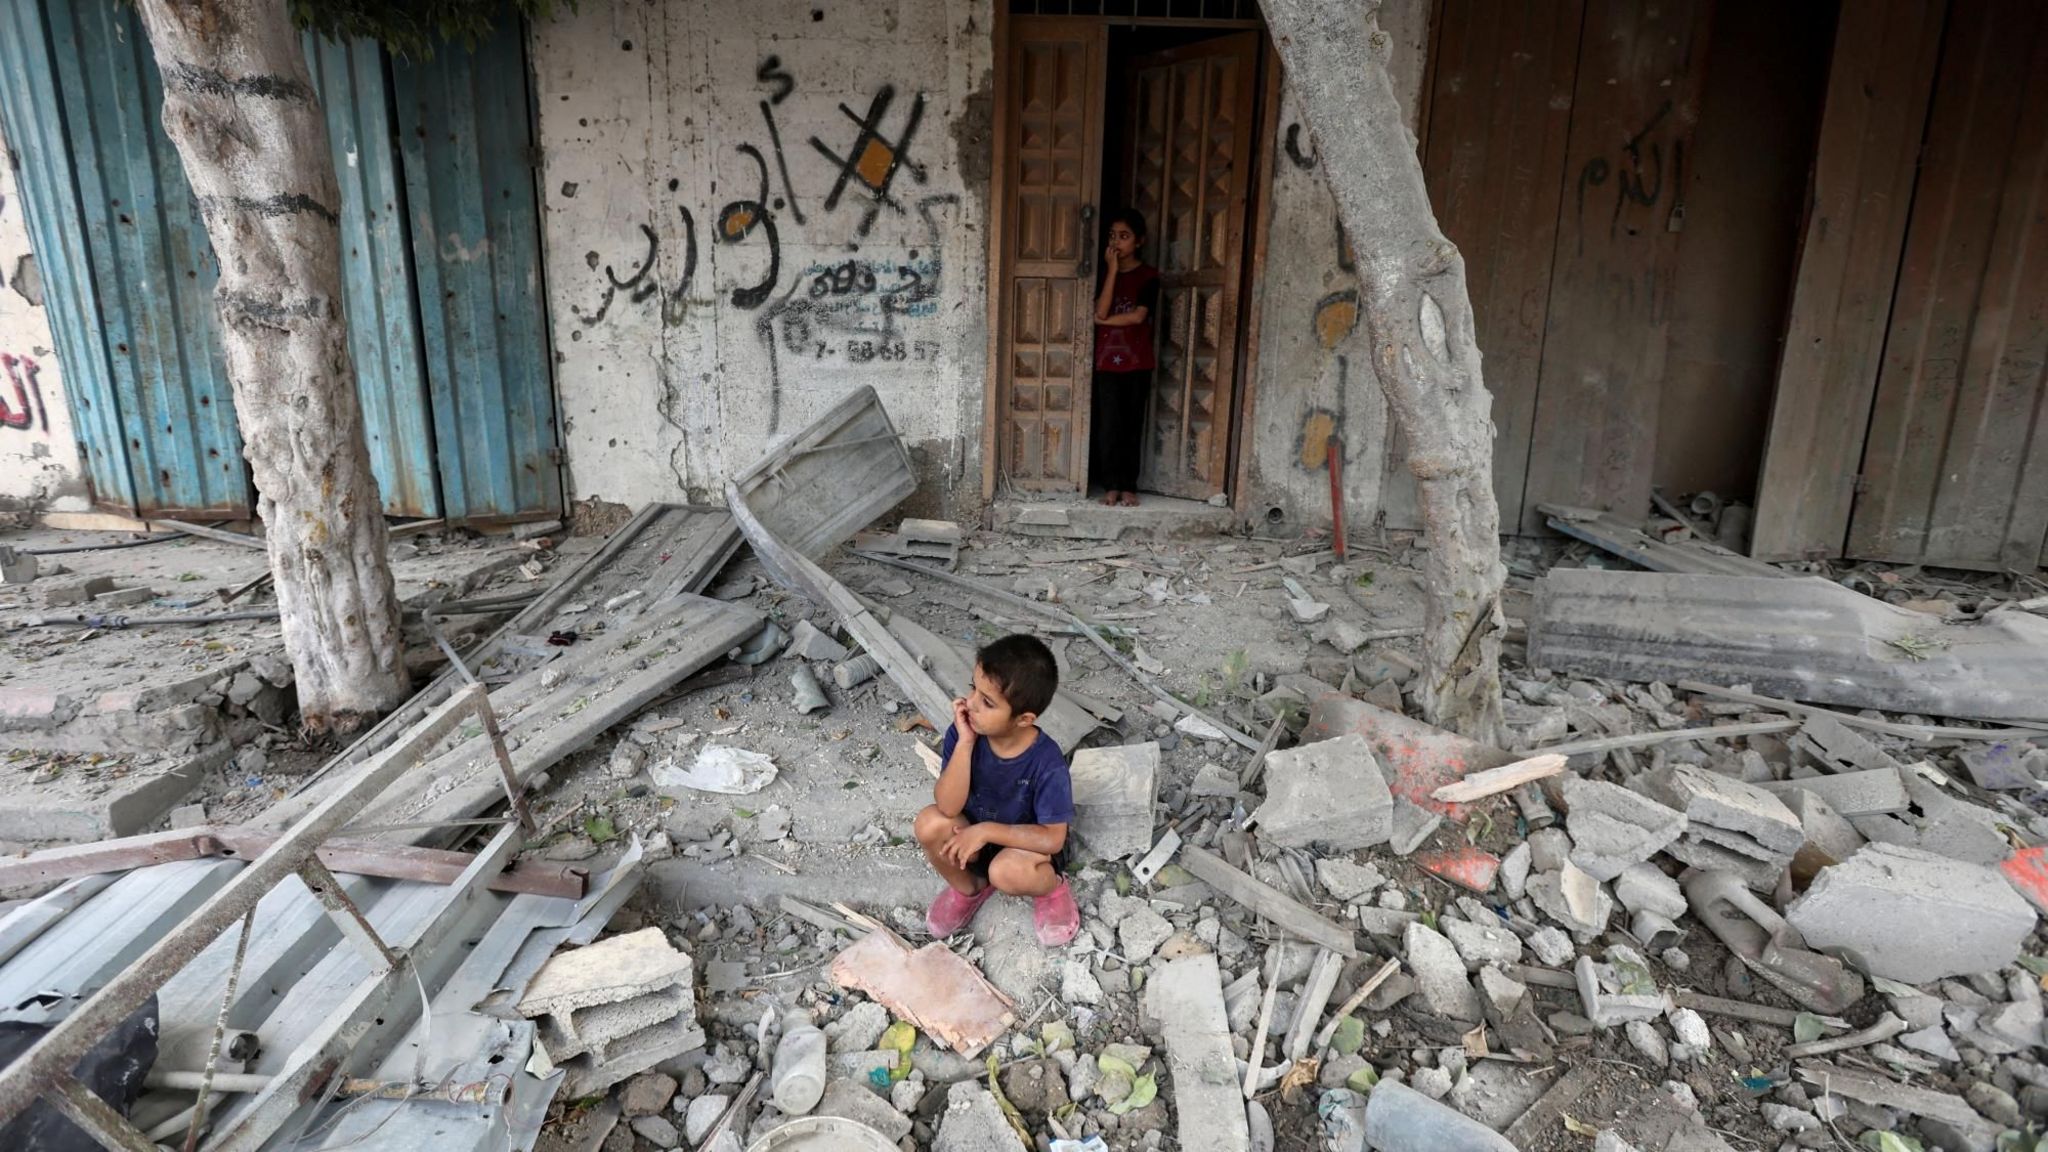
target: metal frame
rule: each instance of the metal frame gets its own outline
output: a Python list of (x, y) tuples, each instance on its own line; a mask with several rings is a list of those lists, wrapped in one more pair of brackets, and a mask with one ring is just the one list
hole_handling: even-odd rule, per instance
[[(230, 926), (240, 923), (266, 894), (289, 875), (300, 875), (347, 937), (365, 952), (372, 973), (289, 1057), (283, 1070), (205, 1147), (211, 1152), (256, 1148), (304, 1102), (306, 1090), (332, 1076), (366, 1030), (363, 1026), (413, 974), (415, 951), (443, 936), (523, 844), (523, 829), (516, 823), (505, 825), (453, 883), (426, 924), (395, 945), (382, 939), (317, 858), (319, 848), (390, 786), (421, 763), (428, 751), (470, 716), (492, 718), (486, 687), (473, 683), (459, 691), (385, 751), (360, 767), (349, 781), (280, 836), (272, 846), (56, 1026), (17, 1061), (0, 1072), (0, 1125), (7, 1123), (44, 1097), (111, 1152), (133, 1152), (155, 1148), (145, 1135), (73, 1077), (70, 1070), (93, 1045), (136, 1010)], [(523, 808), (516, 781), (507, 779), (508, 798), (517, 810)]]

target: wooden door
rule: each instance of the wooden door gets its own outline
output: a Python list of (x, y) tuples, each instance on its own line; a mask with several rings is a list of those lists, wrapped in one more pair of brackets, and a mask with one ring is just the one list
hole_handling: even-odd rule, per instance
[(1149, 228), (1147, 256), (1160, 273), (1159, 354), (1148, 411), (1140, 483), (1147, 491), (1205, 500), (1224, 491), (1238, 362), (1240, 297), (1243, 283), (1247, 197), (1254, 157), (1259, 34), (1245, 31), (1132, 60), (1130, 83), (1130, 203), (1145, 215)]
[(1000, 435), (1004, 477), (1012, 487), (1027, 491), (1079, 490), (1085, 486), (1093, 291), (1099, 245), (1095, 199), (1099, 189), (1105, 26), (1093, 19), (1018, 17), (1011, 21), (1004, 157), (1009, 186), (1003, 221)]
[(1852, 558), (2028, 572), (2039, 565), (2048, 535), (2048, 256), (2048, 15), (2035, 0), (1985, 0), (1951, 7), (1929, 115), (1847, 543)]
[[(1588, 0), (1585, 9), (1534, 415), (1532, 445), (1519, 523), (1525, 534), (1543, 531), (1542, 503), (1594, 506), (1633, 517), (1648, 509), (1684, 208), (1683, 197), (1708, 39), (1711, 0), (1676, 0), (1651, 7), (1628, 0)], [(1503, 523), (1515, 523), (1516, 509), (1503, 509)]]

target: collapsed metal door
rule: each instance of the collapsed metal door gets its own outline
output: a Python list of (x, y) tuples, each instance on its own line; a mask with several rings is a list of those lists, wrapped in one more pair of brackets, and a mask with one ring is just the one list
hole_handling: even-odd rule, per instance
[(1986, 0), (1951, 6), (1930, 110), (1848, 538), (1848, 554), (1854, 558), (2029, 572), (2043, 563), (2048, 533), (2048, 12), (2033, 0)]
[[(450, 44), (424, 65), (394, 64), (369, 41), (345, 45), (307, 40), (308, 62), (327, 118), (340, 191), (344, 299), (372, 463), (386, 514), (496, 520), (553, 516), (561, 511), (551, 380), (541, 320), (538, 226), (521, 30), (515, 21), (472, 54)], [(22, 157), (22, 187), (94, 502), (132, 515), (246, 519), (255, 503), (217, 337), (213, 291), (218, 266), (175, 151), (160, 127), (161, 82), (133, 6), (113, 0), (0, 0), (0, 103), (10, 144)], [(392, 104), (393, 76), (414, 117), (466, 142), (462, 157), (437, 154), (419, 137), (401, 154)], [(416, 258), (432, 273), (415, 278)]]
[(1202, 500), (1224, 492), (1238, 363), (1239, 303), (1243, 281), (1247, 198), (1252, 165), (1259, 33), (1246, 31), (1138, 58), (1132, 62), (1130, 203), (1146, 216), (1152, 235), (1148, 239), (1160, 277), (1159, 356), (1148, 406), (1140, 482), (1147, 491)]
[(1004, 212), (999, 398), (1002, 473), (1009, 484), (1026, 491), (1072, 491), (1085, 484), (1094, 281), (1097, 243), (1094, 200), (1099, 186), (1105, 26), (1094, 18), (1020, 17), (1012, 21), (1004, 147), (1009, 186)]
[(523, 29), (517, 20), (506, 20), (471, 52), (447, 46), (425, 62), (393, 62), (400, 139), (439, 474), (446, 517), (470, 521), (547, 518), (562, 511), (558, 448), (541, 276), (540, 240)]

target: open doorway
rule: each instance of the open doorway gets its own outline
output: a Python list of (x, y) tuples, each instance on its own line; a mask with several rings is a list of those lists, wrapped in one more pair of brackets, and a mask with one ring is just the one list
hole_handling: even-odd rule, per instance
[[(1228, 496), (1246, 391), (1253, 221), (1263, 179), (1266, 44), (1256, 21), (1013, 16), (1008, 27), (999, 174), (1003, 202), (994, 407), (997, 478), (1015, 492), (1102, 496), (1105, 461), (1135, 466), (1138, 495), (1202, 501)], [(1096, 419), (1096, 299), (1107, 273), (1104, 258), (1110, 219), (1122, 208), (1135, 209), (1147, 225), (1139, 256), (1156, 274), (1149, 377), (1113, 381), (1142, 392), (1137, 415), (1116, 429)]]

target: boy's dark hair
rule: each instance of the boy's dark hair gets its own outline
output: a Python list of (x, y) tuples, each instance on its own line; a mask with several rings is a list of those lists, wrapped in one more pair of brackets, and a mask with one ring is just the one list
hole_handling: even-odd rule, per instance
[(1148, 235), (1145, 217), (1136, 208), (1123, 207), (1114, 210), (1107, 215), (1104, 224), (1105, 231), (1119, 222), (1127, 225), (1142, 242)]
[(1014, 713), (1041, 713), (1051, 704), (1058, 687), (1058, 668), (1053, 654), (1043, 642), (1028, 634), (1013, 634), (994, 641), (980, 649), (976, 655), (976, 663), (1001, 692)]

